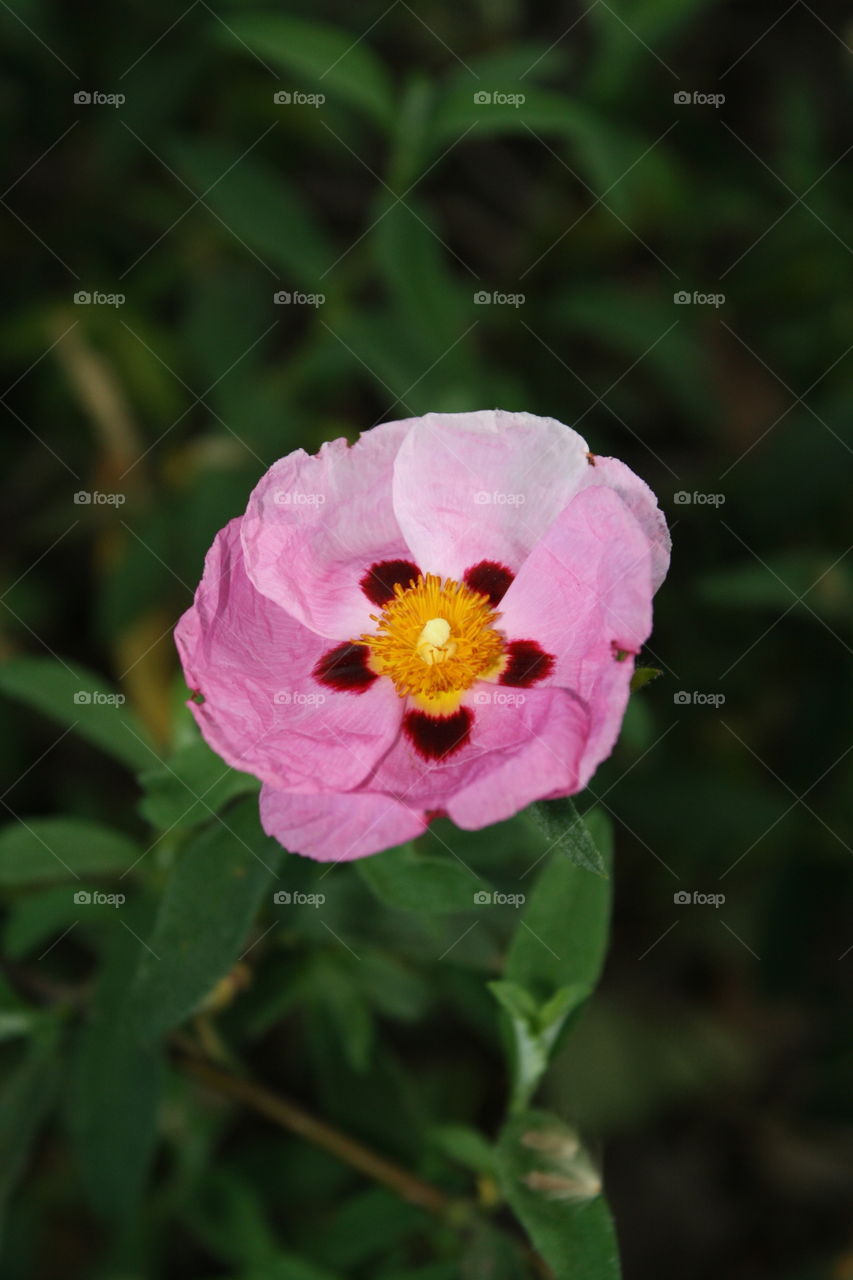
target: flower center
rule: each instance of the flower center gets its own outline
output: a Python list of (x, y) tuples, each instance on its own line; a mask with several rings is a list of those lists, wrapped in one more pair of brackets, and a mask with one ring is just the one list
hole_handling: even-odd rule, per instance
[(492, 626), (500, 615), (493, 610), (487, 597), (458, 582), (427, 574), (405, 590), (398, 582), (394, 588), (394, 596), (385, 606), (381, 615), (370, 615), (377, 626), (377, 634), (361, 636), (359, 642), (370, 647), (370, 666), (379, 674), (389, 676), (401, 697), (412, 696), (426, 707), (443, 711), (478, 679), (497, 673), (504, 658), (504, 641)]

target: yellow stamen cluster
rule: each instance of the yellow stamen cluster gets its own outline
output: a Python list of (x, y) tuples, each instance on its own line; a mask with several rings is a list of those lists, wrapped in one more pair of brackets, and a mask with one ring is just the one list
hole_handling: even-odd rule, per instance
[(500, 668), (503, 656), (503, 639), (492, 627), (499, 615), (493, 610), (486, 596), (472, 590), (464, 584), (427, 574), (407, 589), (395, 584), (394, 598), (387, 603), (380, 615), (370, 615), (377, 626), (376, 635), (362, 635), (359, 642), (370, 646), (370, 666), (377, 672), (391, 678), (400, 696), (412, 696), (424, 705), (446, 712), (452, 703), (479, 678), (495, 674)]

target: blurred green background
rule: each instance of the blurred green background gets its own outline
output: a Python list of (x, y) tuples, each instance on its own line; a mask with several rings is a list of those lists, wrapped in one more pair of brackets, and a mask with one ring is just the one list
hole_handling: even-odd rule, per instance
[[(607, 1186), (629, 1279), (842, 1280), (853, 1275), (851, 723), (850, 386), (853, 334), (849, 96), (853, 31), (847, 6), (696, 0), (616, 0), (524, 7), (517, 0), (337, 3), (93, 4), (79, 11), (45, 0), (0, 5), (0, 97), (5, 125), (2, 203), (2, 656), (4, 817), (12, 828), (61, 813), (110, 826), (142, 851), (167, 830), (138, 873), (132, 915), (72, 913), (67, 885), (22, 884), (0, 848), (6, 978), (1, 990), (0, 1192), (19, 1179), (7, 1212), (2, 1271), (7, 1280), (91, 1277), (493, 1277), (527, 1274), (510, 1247), (485, 1237), (465, 1245), (333, 1159), (242, 1109), (210, 1103), (178, 1068), (125, 1060), (109, 1040), (111, 976), (134, 962), (175, 851), (167, 827), (182, 808), (158, 759), (192, 740), (170, 629), (189, 602), (211, 540), (278, 456), (397, 417), (498, 406), (553, 416), (580, 429), (595, 452), (621, 457), (653, 486), (673, 527), (674, 557), (646, 660), (663, 674), (633, 698), (620, 745), (578, 807), (600, 801), (615, 826), (615, 911), (602, 988), (549, 1075), (544, 1101), (604, 1148)], [(493, 1135), (506, 1092), (497, 1023), (483, 980), (499, 974), (513, 909), (461, 937), (469, 917), (380, 908), (352, 867), (324, 878), (325, 907), (245, 921), (253, 950), (196, 1029), (225, 1063), (238, 1055), (258, 1078), (445, 1188), (490, 1195), (487, 1154), (459, 1156), (445, 1126)], [(114, 707), (81, 739), (46, 670), (21, 658), (85, 666), (125, 696), (136, 727), (122, 734)], [(526, 827), (442, 837), (509, 892), (532, 861)], [(318, 892), (318, 869), (291, 858), (281, 884)], [(103, 967), (96, 1022), (80, 1014)], [(127, 765), (149, 771), (147, 809)], [(723, 903), (677, 902), (677, 894), (724, 894)]]

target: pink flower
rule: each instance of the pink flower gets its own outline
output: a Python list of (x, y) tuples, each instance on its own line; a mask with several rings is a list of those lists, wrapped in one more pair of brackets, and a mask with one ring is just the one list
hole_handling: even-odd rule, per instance
[(475, 829), (506, 819), (535, 800), (577, 793), (614, 746), (627, 702), (634, 657), (651, 631), (651, 596), (666, 574), (669, 556), (668, 530), (649, 487), (618, 460), (590, 455), (581, 436), (553, 419), (493, 411), (429, 416), (376, 426), (350, 447), (343, 438), (324, 445), (315, 457), (298, 450), (271, 466), (252, 494), (246, 512), (218, 533), (193, 603), (177, 625), (176, 638), (188, 683), (202, 698), (190, 704), (205, 739), (230, 765), (261, 778), (261, 824), (288, 849), (321, 860), (355, 859), (419, 836), (436, 813), (445, 813), (461, 828)]

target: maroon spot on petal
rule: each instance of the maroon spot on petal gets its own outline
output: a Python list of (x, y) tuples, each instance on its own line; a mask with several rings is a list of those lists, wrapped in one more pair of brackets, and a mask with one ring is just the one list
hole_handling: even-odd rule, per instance
[(322, 683), (338, 691), (347, 692), (362, 693), (377, 679), (377, 675), (368, 666), (369, 652), (366, 646), (344, 642), (328, 652), (318, 661), (313, 670), (314, 677)]
[(554, 668), (554, 657), (545, 652), (537, 642), (532, 640), (517, 640), (509, 643), (506, 649), (509, 664), (499, 678), (501, 684), (516, 687), (528, 687), (548, 676)]
[(501, 563), (485, 560), (469, 568), (464, 575), (464, 582), (472, 590), (486, 596), (493, 607), (497, 606), (514, 579), (514, 574)]
[(621, 662), (625, 661), (629, 656), (637, 654), (635, 650), (623, 648), (615, 641), (611, 641), (611, 651), (613, 656), (616, 661)]
[(409, 710), (404, 717), (404, 730), (418, 754), (426, 760), (443, 760), (453, 754), (468, 742), (474, 714), (467, 708), (462, 707), (450, 717), (435, 717), (418, 710)]
[(394, 598), (394, 587), (399, 584), (404, 590), (420, 576), (420, 571), (414, 563), (404, 560), (391, 560), (375, 563), (360, 581), (360, 585), (365, 594), (371, 602), (381, 607)]

